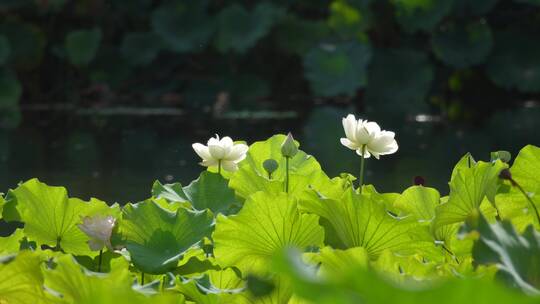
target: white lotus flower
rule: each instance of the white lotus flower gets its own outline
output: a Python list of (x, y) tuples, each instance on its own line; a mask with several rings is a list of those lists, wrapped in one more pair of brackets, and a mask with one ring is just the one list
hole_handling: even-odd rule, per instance
[(249, 148), (244, 144), (234, 144), (230, 137), (224, 137), (220, 139), (216, 133), (216, 136), (209, 139), (206, 146), (200, 143), (194, 143), (192, 146), (195, 151), (202, 159), (201, 165), (206, 167), (217, 166), (221, 166), (224, 170), (233, 172), (238, 169), (238, 163), (244, 159)]
[(100, 216), (88, 217), (88, 216), (83, 218), (83, 223), (77, 226), (91, 239), (87, 242), (91, 250), (96, 251), (103, 249), (105, 246), (111, 250), (112, 250), (112, 246), (110, 240), (111, 236), (115, 223), (115, 218), (111, 216)]
[[(350, 114), (345, 118), (342, 121), (346, 137), (340, 140), (343, 145), (352, 150), (355, 150), (358, 155), (368, 158), (372, 155), (379, 160), (380, 155), (385, 155), (395, 153), (398, 149), (398, 145), (395, 139), (394, 140), (395, 134), (394, 132), (382, 130), (376, 122), (370, 122), (366, 120), (358, 119), (352, 114)], [(365, 153), (361, 153), (363, 149)]]

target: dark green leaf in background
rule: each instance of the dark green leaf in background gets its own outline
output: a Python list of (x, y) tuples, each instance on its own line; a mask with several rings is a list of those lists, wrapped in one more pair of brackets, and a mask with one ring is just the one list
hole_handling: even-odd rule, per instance
[(0, 66), (6, 63), (11, 51), (9, 41), (5, 36), (1, 35), (0, 36)]
[(221, 52), (225, 52), (231, 50), (241, 53), (243, 53), (256, 44), (258, 40), (265, 36), (279, 19), (284, 15), (284, 11), (279, 7), (267, 2), (261, 2), (251, 12), (247, 10), (242, 6), (238, 4), (232, 4), (221, 11), (218, 17), (218, 32), (216, 40), (216, 46)]
[(368, 107), (379, 111), (379, 113), (399, 112), (411, 113), (415, 111), (420, 111), (426, 107), (426, 97), (432, 83), (434, 76), (434, 69), (426, 54), (412, 49), (378, 49), (375, 54), (369, 69), (368, 84), (366, 91), (365, 99)]
[(448, 65), (458, 68), (463, 68), (483, 63), (490, 52), (493, 44), (492, 34), (489, 26), (484, 20), (477, 22), (464, 24), (460, 22), (451, 23), (440, 26), (435, 32), (432, 37), (432, 45), (433, 51), (437, 57), (439, 59)]
[(126, 57), (127, 61), (134, 65), (148, 65), (156, 58), (162, 46), (161, 40), (155, 33), (149, 32), (133, 32), (125, 35), (121, 47), (123, 55)]
[(500, 0), (473, 0), (475, 1), (467, 0), (454, 0), (454, 11), (459, 15), (464, 16), (468, 16), (472, 15), (474, 16), (487, 14)]
[(44, 33), (41, 28), (32, 24), (15, 21), (10, 20), (0, 24), (0, 35), (3, 35), (9, 42), (11, 52), (9, 57), (7, 60), (18, 68), (25, 69), (32, 69), (40, 65), (42, 59), (44, 54), (44, 49), (46, 42), (46, 38)]
[(415, 32), (420, 30), (429, 31), (433, 29), (437, 23), (439, 23), (445, 16), (449, 14), (452, 8), (454, 0), (391, 0), (395, 7), (395, 14), (398, 22), (406, 32)]
[(322, 44), (311, 49), (304, 57), (305, 77), (309, 80), (312, 91), (319, 96), (333, 96), (342, 94), (351, 96), (355, 94), (356, 90), (364, 87), (367, 82), (367, 67), (371, 59), (372, 51), (368, 42), (349, 42), (336, 44), (328, 43)]
[(65, 43), (65, 47), (69, 61), (74, 65), (79, 66), (84, 66), (89, 64), (95, 57), (101, 42), (102, 34), (100, 28), (89, 30), (80, 30), (69, 32), (66, 37)]
[(0, 109), (6, 110), (9, 109), (14, 109), (18, 104), (22, 93), (22, 89), (21, 85), (15, 75), (9, 70), (5, 68), (0, 68)]
[(540, 56), (537, 55), (540, 53), (540, 40), (537, 35), (529, 34), (519, 31), (506, 31), (495, 34), (495, 48), (486, 65), (486, 70), (489, 77), (495, 84), (507, 89), (516, 89), (521, 92), (540, 92)]
[(213, 33), (215, 28), (213, 19), (209, 17), (206, 11), (207, 8), (206, 1), (194, 1), (190, 3), (186, 1), (172, 1), (160, 6), (152, 12), (151, 19), (152, 28), (163, 40), (168, 48), (173, 51), (178, 52), (200, 51), (206, 46), (210, 37)]

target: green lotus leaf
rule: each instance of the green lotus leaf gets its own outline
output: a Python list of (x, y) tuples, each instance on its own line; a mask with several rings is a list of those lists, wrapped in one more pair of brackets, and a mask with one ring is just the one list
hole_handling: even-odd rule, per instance
[(4, 237), (0, 237), (0, 255), (13, 254), (19, 252), (19, 250), (21, 246), (21, 242), (24, 237), (24, 234), (23, 229), (16, 229), (13, 233), (8, 236)]
[(313, 254), (313, 257), (309, 258), (310, 265), (311, 264), (319, 265), (318, 275), (325, 277), (326, 276), (337, 275), (341, 272), (346, 271), (352, 267), (368, 267), (369, 259), (369, 255), (365, 248), (361, 247), (353, 247), (345, 250), (335, 249), (328, 247), (321, 248), (320, 254)]
[(499, 269), (499, 273), (504, 279), (508, 279), (528, 293), (540, 295), (540, 234), (531, 225), (526, 229), (523, 235), (519, 234), (509, 221), (497, 222), (490, 224), (480, 215), (478, 225), (479, 226), (473, 228), (478, 231), (480, 236), (472, 251), (475, 262), (479, 264), (496, 264)]
[(78, 30), (69, 32), (66, 37), (65, 42), (65, 49), (69, 60), (73, 65), (80, 66), (86, 66), (95, 58), (101, 42), (102, 36), (101, 29), (97, 28), (89, 30)]
[(516, 89), (521, 92), (527, 93), (540, 92), (540, 59), (537, 55), (540, 50), (540, 41), (533, 36), (522, 31), (503, 31), (495, 34), (495, 46), (492, 54), (486, 64), (486, 69), (488, 77), (497, 85), (509, 89)]
[(209, 235), (213, 227), (213, 214), (207, 211), (201, 212), (190, 211), (181, 207), (173, 213), (161, 207), (154, 201), (149, 200), (139, 203), (126, 205), (123, 210), (123, 217), (120, 225), (119, 232), (131, 256), (132, 261), (137, 268), (146, 273), (155, 274), (162, 274), (175, 268), (178, 262), (189, 249), (199, 244), (204, 237)]
[(0, 24), (0, 35), (4, 36), (9, 42), (10, 51), (7, 60), (18, 69), (22, 69), (26, 70), (36, 68), (40, 64), (44, 54), (44, 50), (46, 43), (46, 37), (42, 30), (37, 26), (27, 23), (23, 23), (11, 20)]
[(318, 276), (314, 267), (304, 264), (299, 253), (292, 250), (288, 250), (274, 259), (273, 265), (277, 272), (284, 275), (292, 282), (293, 292), (302, 299), (310, 302), (326, 304), (375, 303), (407, 303), (424, 304), (437, 303), (441, 304), (470, 303), (535, 303), (537, 299), (512, 290), (486, 279), (480, 279), (462, 278), (450, 280), (443, 283), (421, 288), (413, 288), (409, 285), (399, 286), (374, 272), (359, 266), (352, 265), (347, 271), (341, 271), (339, 275), (322, 277)]
[(165, 294), (159, 296), (149, 297), (132, 289), (133, 280), (126, 261), (121, 258), (114, 262), (118, 264), (113, 266), (110, 273), (106, 274), (91, 272), (79, 265), (71, 255), (63, 255), (56, 260), (56, 267), (53, 269), (48, 269), (44, 271), (45, 281), (45, 286), (50, 290), (52, 290), (54, 295), (61, 298), (63, 302), (70, 303), (102, 303), (106, 304), (121, 303), (129, 304), (138, 303), (178, 303), (178, 299), (173, 299), (179, 295)]
[(373, 264), (374, 268), (384, 276), (389, 278), (391, 280), (400, 283), (406, 283), (413, 282), (413, 280), (424, 280), (439, 279), (446, 276), (451, 277), (454, 273), (447, 271), (446, 273), (443, 268), (434, 261), (427, 261), (422, 257), (418, 255), (406, 256), (397, 255), (387, 250), (385, 250)]
[(132, 32), (124, 36), (121, 47), (122, 52), (129, 62), (134, 65), (148, 65), (155, 59), (162, 47), (162, 41), (155, 33), (149, 32)]
[(22, 87), (16, 76), (11, 71), (6, 68), (0, 68), (0, 109), (6, 110), (11, 109), (18, 109), (17, 107), (19, 103), (20, 98), (22, 94)]
[(219, 213), (228, 214), (228, 211), (236, 202), (234, 191), (228, 187), (228, 181), (219, 174), (206, 171), (203, 171), (199, 177), (187, 186), (183, 188), (185, 194), (188, 201), (190, 201), (195, 209), (200, 210), (209, 209), (215, 214)]
[(38, 254), (28, 251), (23, 251), (16, 256), (4, 258), (0, 259), (0, 276), (5, 279), (0, 280), (0, 303), (13, 303), (17, 304), (32, 303), (52, 303), (45, 298), (42, 286), (43, 284), (43, 277), (41, 269), (41, 260)]
[(454, 12), (462, 16), (481, 16), (486, 14), (491, 11), (491, 10), (500, 0), (478, 0), (474, 1), (464, 0), (454, 0)]
[(93, 256), (97, 252), (91, 252), (87, 244), (88, 236), (81, 231), (77, 225), (82, 222), (81, 218), (86, 216), (103, 215), (110, 215), (118, 217), (118, 208), (111, 208), (104, 202), (94, 199), (86, 202), (76, 198), (69, 198), (65, 188), (49, 186), (36, 179), (32, 179), (22, 184), (10, 193), (14, 199), (12, 203), (20, 216), (20, 220), (25, 223), (24, 234), (41, 245), (47, 245), (51, 247), (58, 247), (66, 252), (78, 255), (88, 255)]
[(202, 210), (209, 209), (215, 214), (219, 213), (228, 214), (230, 210), (237, 202), (234, 191), (228, 187), (228, 181), (219, 174), (207, 171), (203, 171), (200, 176), (186, 187), (182, 187), (180, 183), (168, 184), (163, 185), (158, 181), (155, 182), (152, 189), (152, 195), (157, 198), (164, 198), (171, 202), (190, 202), (193, 207), (197, 210)]
[(327, 220), (344, 248), (361, 247), (365, 248), (371, 258), (375, 258), (386, 249), (398, 252), (410, 252), (417, 248), (421, 242), (411, 236), (411, 232), (417, 225), (413, 218), (404, 218), (396, 217), (388, 213), (386, 206), (382, 203), (371, 199), (369, 195), (356, 193), (350, 188), (344, 192), (339, 200), (326, 198), (312, 190), (310, 197), (306, 196), (301, 199), (300, 206), (302, 211), (313, 213)]
[[(286, 166), (285, 158), (281, 154), (281, 146), (287, 136), (284, 135), (275, 135), (265, 141), (254, 142), (249, 148), (246, 159), (241, 162), (239, 169), (230, 179), (229, 186), (234, 189), (237, 195), (246, 198), (251, 194), (259, 191), (278, 192), (284, 190), (283, 181), (285, 180)], [(289, 160), (289, 169), (290, 174), (307, 177), (311, 180), (318, 179), (323, 174), (320, 166), (315, 158), (300, 150), (297, 154)], [(272, 179), (268, 179), (268, 175), (263, 166), (263, 162), (268, 159), (275, 159), (278, 163), (278, 168), (272, 175)], [(291, 183), (306, 181), (297, 179), (291, 176)]]
[(499, 175), (500, 171), (505, 167), (505, 164), (499, 161), (493, 163), (480, 162), (470, 167), (463, 167), (457, 170), (455, 175), (450, 182), (450, 194), (447, 202), (438, 206), (436, 210), (436, 215), (432, 227), (434, 234), (437, 235), (439, 229), (444, 226), (462, 222), (479, 209), (483, 201), (486, 199), (495, 207), (495, 195), (500, 184)]
[(324, 238), (323, 228), (318, 223), (319, 217), (312, 214), (300, 214), (297, 208), (296, 200), (284, 193), (273, 194), (262, 192), (257, 192), (249, 197), (240, 211), (237, 215), (226, 217), (221, 215), (217, 217), (216, 229), (213, 235), (214, 243), (214, 252), (217, 263), (223, 267), (234, 266), (241, 270), (243, 277), (249, 273), (263, 273), (269, 271), (269, 262), (272, 255), (288, 245), (304, 249), (310, 246), (321, 246)]
[(368, 84), (366, 91), (365, 99), (368, 106), (385, 113), (389, 112), (400, 113), (411, 113), (411, 111), (419, 111), (426, 106), (426, 97), (430, 89), (434, 76), (434, 70), (426, 54), (412, 49), (380, 49), (376, 51), (369, 69)]
[(421, 30), (424, 31), (429, 31), (435, 27), (443, 18), (449, 14), (453, 6), (454, 0), (439, 1), (437, 0), (391, 0), (395, 8), (396, 19), (406, 32), (413, 32)]
[(176, 52), (185, 52), (198, 50), (204, 47), (208, 42), (215, 29), (215, 24), (206, 12), (207, 8), (207, 1), (198, 1), (190, 3), (183, 1), (171, 1), (160, 6), (152, 12), (151, 23), (153, 29), (164, 41), (168, 48)]
[(311, 88), (316, 95), (321, 96), (334, 96), (342, 94), (351, 96), (355, 94), (357, 90), (364, 87), (367, 82), (367, 67), (371, 59), (372, 53), (371, 46), (366, 42), (346, 42), (348, 43), (328, 44), (322, 44), (313, 48), (305, 55), (303, 60), (305, 71), (305, 77), (309, 80)]
[(158, 181), (155, 181), (152, 188), (152, 196), (158, 199), (165, 199), (170, 202), (187, 202), (188, 198), (184, 192), (182, 185), (180, 183), (166, 184), (162, 184)]
[(218, 16), (218, 31), (215, 44), (219, 51), (224, 52), (231, 50), (241, 53), (243, 53), (255, 45), (257, 41), (266, 35), (274, 25), (284, 14), (283, 9), (267, 2), (261, 2), (255, 6), (251, 12), (247, 10), (239, 4), (233, 4), (221, 10)]
[(243, 290), (245, 283), (236, 273), (231, 267), (223, 270), (211, 270), (205, 273), (202, 277), (189, 279), (177, 278), (177, 283), (174, 288), (185, 296), (187, 300), (205, 304), (227, 303), (226, 299), (231, 298), (231, 294), (235, 294), (240, 292)]
[(439, 27), (432, 37), (432, 48), (435, 54), (440, 60), (449, 65), (458, 68), (463, 68), (483, 63), (489, 54), (493, 44), (493, 39), (490, 27), (486, 22), (474, 22), (472, 23), (450, 23)]
[(540, 178), (539, 174), (540, 170), (540, 147), (535, 146), (531, 145), (528, 145), (522, 149), (521, 149), (512, 166), (510, 169), (513, 179), (522, 187), (527, 191), (532, 191), (540, 187)]
[(406, 214), (410, 214), (420, 221), (431, 221), (435, 216), (435, 210), (440, 202), (440, 194), (436, 189), (422, 186), (412, 186), (404, 191), (396, 200), (394, 204), (395, 207)]
[[(501, 219), (510, 221), (518, 232), (523, 232), (528, 226), (532, 225), (538, 229), (540, 229), (540, 224), (534, 210), (525, 196), (517, 188), (511, 188), (509, 191), (497, 194), (495, 199), (497, 203)], [(535, 204), (538, 210), (540, 208), (540, 202), (537, 197), (537, 194), (540, 193), (540, 184), (534, 189), (526, 190), (529, 196)]]
[(0, 35), (0, 66), (1, 66), (6, 63), (11, 51), (9, 41), (4, 35)]

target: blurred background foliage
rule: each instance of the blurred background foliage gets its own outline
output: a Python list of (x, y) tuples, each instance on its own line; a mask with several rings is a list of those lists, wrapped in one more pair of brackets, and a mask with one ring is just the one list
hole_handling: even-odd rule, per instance
[[(0, 108), (1, 182), (10, 185), (33, 176), (74, 189), (75, 196), (95, 194), (110, 201), (143, 198), (154, 179), (190, 181), (200, 170), (189, 144), (206, 139), (215, 132), (251, 141), (264, 139), (277, 132), (295, 131), (307, 152), (316, 155), (331, 176), (344, 171), (356, 174), (359, 159), (339, 144), (341, 116), (351, 112), (381, 123), (384, 128), (396, 131), (400, 149), (399, 156), (368, 164), (368, 182), (380, 183), (383, 191), (397, 191), (409, 185), (413, 175), (426, 175), (430, 185), (444, 188), (450, 168), (466, 150), (488, 159), (490, 150), (506, 149), (515, 153), (526, 143), (539, 144), (540, 114), (540, 1), (534, 0), (301, 0), (294, 1), (186, 0), (0, 0)], [(106, 111), (112, 109), (164, 109), (136, 119)]]
[(0, 102), (4, 126), (16, 126), (19, 105), (27, 102), (70, 103), (80, 106), (120, 104), (160, 106), (171, 105), (190, 110), (209, 110), (219, 105), (220, 110), (265, 109), (304, 109), (317, 103), (348, 103), (362, 110), (402, 115), (429, 112), (441, 114), (452, 120), (478, 121), (499, 110), (515, 106), (540, 92), (540, 2), (533, 0), (366, 0), (231, 1), (73, 0), (0, 0)]

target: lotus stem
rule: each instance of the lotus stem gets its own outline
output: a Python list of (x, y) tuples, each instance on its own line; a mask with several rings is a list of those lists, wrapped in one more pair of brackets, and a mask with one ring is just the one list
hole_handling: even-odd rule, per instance
[(517, 187), (519, 191), (523, 194), (532, 207), (534, 209), (537, 220), (540, 226), (540, 215), (538, 210), (532, 199), (530, 197), (525, 191), (515, 180), (511, 179), (511, 182), (513, 186)]
[(141, 272), (141, 285), (144, 285), (144, 272)]
[(366, 145), (363, 145), (362, 148), (361, 162), (360, 167), (359, 182), (358, 186), (360, 194), (361, 192), (362, 194), (362, 188), (364, 181), (364, 175), (365, 159), (364, 155), (365, 153)]
[(289, 157), (285, 157), (286, 163), (286, 174), (285, 191), (287, 193), (289, 193)]
[(97, 271), (100, 272), (101, 272), (102, 258), (103, 253), (103, 249), (101, 249), (99, 253), (98, 264)]

